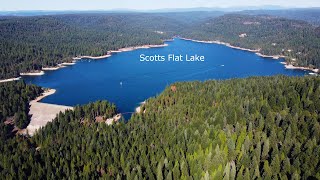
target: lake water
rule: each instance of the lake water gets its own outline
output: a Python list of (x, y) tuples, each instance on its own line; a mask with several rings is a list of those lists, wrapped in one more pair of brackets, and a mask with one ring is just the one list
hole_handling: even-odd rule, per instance
[[(253, 53), (232, 49), (222, 45), (198, 43), (179, 39), (175, 39), (174, 41), (166, 43), (170, 45), (162, 48), (141, 49), (133, 51), (118, 53), (109, 58), (101, 60), (82, 60), (76, 63), (76, 65), (54, 71), (47, 71), (45, 75), (41, 76), (22, 78), (28, 83), (32, 83), (44, 87), (53, 88), (57, 90), (55, 94), (43, 99), (42, 102), (56, 104), (72, 106), (79, 104), (84, 104), (98, 100), (107, 100), (116, 104), (120, 112), (133, 112), (140, 103), (150, 97), (155, 96), (160, 93), (173, 82), (199, 80), (241, 78), (252, 76), (268, 76), (281, 74), (291, 76), (302, 76), (309, 73), (307, 71), (295, 70), (288, 70), (277, 60), (259, 57)], [(167, 57), (169, 54), (182, 55), (197, 55), (206, 57), (204, 62), (168, 61)], [(158, 55), (165, 56), (166, 61), (160, 62), (140, 62), (140, 54), (153, 56)]]

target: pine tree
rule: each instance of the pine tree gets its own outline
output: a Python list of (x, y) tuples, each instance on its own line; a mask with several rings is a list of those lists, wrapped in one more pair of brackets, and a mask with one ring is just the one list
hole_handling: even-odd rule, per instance
[(180, 172), (179, 165), (178, 161), (176, 161), (173, 169), (173, 176), (174, 178), (172, 179), (180, 179), (181, 173)]
[(269, 145), (270, 147), (269, 143), (269, 139), (267, 139), (264, 141), (262, 154), (261, 156), (263, 161), (264, 160), (268, 159), (269, 155), (269, 147), (270, 149)]
[(272, 176), (272, 170), (269, 165), (269, 163), (266, 159), (264, 162), (263, 168), (264, 172), (263, 173), (263, 177), (264, 179), (269, 180), (270, 179), (271, 180)]
[(172, 173), (169, 169), (169, 171), (166, 177), (166, 180), (172, 180)]
[(274, 158), (272, 160), (271, 165), (273, 173), (274, 174), (279, 174), (280, 172), (280, 160), (278, 154), (276, 154)]
[(246, 168), (244, 176), (244, 180), (251, 180), (250, 176), (250, 172), (248, 168)]
[(161, 162), (159, 162), (157, 169), (157, 180), (161, 180), (165, 179), (163, 178), (163, 174), (162, 170), (163, 166)]

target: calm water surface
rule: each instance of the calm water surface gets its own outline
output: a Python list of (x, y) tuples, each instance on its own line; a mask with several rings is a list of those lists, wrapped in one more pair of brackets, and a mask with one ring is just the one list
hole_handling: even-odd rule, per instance
[[(57, 90), (55, 94), (43, 99), (42, 102), (56, 104), (72, 106), (79, 104), (84, 104), (98, 100), (107, 100), (116, 104), (120, 112), (133, 112), (139, 103), (150, 97), (157, 95), (167, 86), (174, 82), (183, 81), (219, 79), (242, 78), (252, 76), (268, 76), (281, 74), (291, 76), (302, 76), (309, 73), (305, 71), (285, 69), (279, 60), (274, 60), (266, 58), (261, 58), (253, 53), (232, 49), (222, 45), (198, 43), (179, 39), (176, 39), (172, 42), (168, 42), (169, 46), (162, 48), (141, 49), (129, 52), (118, 53), (107, 59), (101, 60), (83, 60), (76, 63), (76, 65), (65, 68), (55, 71), (47, 71), (45, 75), (34, 77), (26, 77), (22, 78), (28, 83), (32, 83), (44, 87), (53, 88)], [(163, 55), (167, 58), (168, 54), (183, 55), (198, 55), (205, 56), (205, 62), (175, 62), (171, 61), (157, 62), (140, 62), (140, 54), (151, 55)]]

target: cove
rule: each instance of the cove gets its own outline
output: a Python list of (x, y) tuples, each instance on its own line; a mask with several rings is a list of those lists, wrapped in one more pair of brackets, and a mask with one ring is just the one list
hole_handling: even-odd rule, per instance
[[(166, 42), (169, 46), (160, 48), (140, 49), (133, 51), (117, 53), (108, 58), (100, 60), (80, 60), (75, 65), (55, 71), (46, 71), (45, 75), (33, 77), (22, 77), (26, 82), (45, 87), (56, 89), (56, 93), (42, 100), (41, 102), (70, 106), (74, 106), (80, 104), (84, 104), (98, 100), (107, 100), (115, 104), (121, 113), (130, 112), (134, 112), (135, 108), (143, 101), (162, 92), (166, 87), (175, 82), (182, 81), (192, 81), (196, 80), (203, 81), (213, 79), (218, 79), (243, 78), (253, 76), (270, 76), (275, 75), (300, 76), (307, 75), (308, 71), (285, 69), (280, 60), (276, 60), (260, 57), (253, 53), (230, 48), (223, 45), (194, 42), (180, 39), (176, 39), (171, 42)], [(140, 54), (151, 56), (157, 55), (166, 57), (170, 54), (197, 55), (205, 57), (205, 61), (196, 61), (192, 62), (184, 61), (140, 61)], [(130, 117), (127, 114), (126, 118)]]

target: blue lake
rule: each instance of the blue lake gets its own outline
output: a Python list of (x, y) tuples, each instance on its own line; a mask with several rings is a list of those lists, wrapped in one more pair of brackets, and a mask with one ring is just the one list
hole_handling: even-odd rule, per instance
[[(170, 45), (162, 48), (139, 49), (134, 51), (118, 53), (106, 59), (100, 60), (83, 60), (76, 63), (76, 65), (54, 71), (47, 71), (45, 75), (34, 77), (26, 77), (22, 78), (28, 83), (32, 83), (44, 87), (53, 88), (57, 90), (55, 94), (43, 99), (42, 102), (56, 104), (72, 106), (79, 104), (84, 104), (98, 100), (107, 100), (116, 104), (120, 112), (133, 112), (140, 103), (150, 97), (155, 96), (160, 93), (173, 82), (183, 81), (219, 79), (242, 78), (252, 76), (268, 76), (281, 74), (291, 76), (302, 76), (308, 74), (308, 71), (294, 70), (288, 70), (277, 60), (262, 58), (250, 52), (232, 49), (222, 45), (198, 43), (179, 39), (175, 39), (174, 41), (166, 43)], [(149, 55), (161, 55), (166, 57), (170, 54), (180, 55), (196, 55), (205, 56), (205, 62), (170, 61), (156, 62), (140, 62), (140, 54)]]

